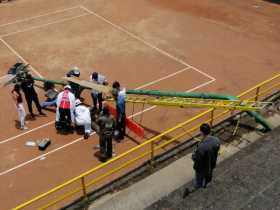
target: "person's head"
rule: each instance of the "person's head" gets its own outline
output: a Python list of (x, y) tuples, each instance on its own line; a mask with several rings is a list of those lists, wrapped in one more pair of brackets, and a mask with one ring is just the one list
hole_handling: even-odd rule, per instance
[(200, 126), (200, 129), (201, 133), (205, 136), (209, 135), (211, 132), (211, 127), (208, 125), (210, 124), (204, 123)]
[(74, 67), (73, 67), (72, 71), (73, 69), (73, 76), (78, 77), (80, 76), (80, 69), (76, 66)]
[(119, 90), (120, 88), (120, 83), (118, 81), (114, 81), (112, 85), (112, 88), (115, 89)]
[(98, 73), (97, 72), (93, 72), (92, 75), (92, 80), (96, 80), (97, 82), (98, 77)]
[(103, 115), (109, 115), (110, 113), (109, 107), (106, 105), (105, 105), (102, 110)]
[(20, 92), (20, 85), (18, 84), (15, 84), (14, 87), (14, 89), (12, 89), (18, 93)]
[(72, 91), (71, 90), (71, 86), (70, 85), (66, 85), (65, 87), (64, 85), (64, 90)]

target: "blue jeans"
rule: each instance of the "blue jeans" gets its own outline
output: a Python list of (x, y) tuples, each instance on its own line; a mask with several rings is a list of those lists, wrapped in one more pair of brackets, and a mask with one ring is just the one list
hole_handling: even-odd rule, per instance
[(195, 173), (195, 188), (197, 189), (201, 188), (205, 188), (207, 184), (206, 179), (206, 177), (200, 173), (196, 172)]
[(56, 106), (56, 99), (52, 99), (54, 100), (47, 100), (41, 103), (41, 106), (44, 110), (44, 108), (52, 106)]

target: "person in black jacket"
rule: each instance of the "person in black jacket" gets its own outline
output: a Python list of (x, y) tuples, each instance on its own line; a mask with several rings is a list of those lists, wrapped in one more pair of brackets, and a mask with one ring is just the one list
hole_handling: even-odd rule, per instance
[(211, 129), (209, 125), (204, 123), (200, 126), (200, 130), (203, 136), (203, 140), (198, 144), (197, 148), (194, 152), (192, 156), (192, 158), (194, 163), (193, 167), (195, 171), (195, 187), (196, 189), (201, 188), (205, 188), (210, 181), (211, 183), (213, 171), (216, 166), (217, 158), (218, 156), (218, 152), (220, 148), (220, 140), (216, 137), (210, 135), (211, 131)]
[(31, 74), (27, 74), (25, 79), (24, 80), (21, 84), (21, 87), (24, 93), (26, 101), (27, 101), (28, 109), (31, 116), (31, 117), (35, 117), (34, 113), (33, 112), (32, 105), (33, 100), (35, 104), (38, 111), (40, 115), (44, 115), (46, 114), (42, 112), (42, 110), (41, 106), (39, 102), (38, 96), (34, 88), (34, 79), (33, 79)]
[(112, 140), (115, 127), (115, 121), (112, 115), (110, 114), (109, 109), (107, 106), (104, 106), (100, 116), (97, 121), (98, 124), (100, 128), (99, 136), (100, 154), (100, 160), (102, 161), (106, 161), (106, 160), (111, 158), (112, 156)]

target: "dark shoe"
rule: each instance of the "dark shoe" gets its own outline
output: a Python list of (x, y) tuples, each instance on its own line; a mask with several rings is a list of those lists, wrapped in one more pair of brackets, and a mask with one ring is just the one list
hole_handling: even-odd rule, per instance
[(88, 134), (90, 133), (85, 133), (84, 135), (84, 139), (88, 139), (90, 135)]
[(30, 113), (31, 118), (35, 118), (35, 114), (34, 113)]
[(185, 198), (192, 192), (187, 188), (186, 188), (183, 194), (183, 198)]
[(38, 113), (42, 116), (46, 116), (46, 114), (45, 113), (41, 111), (41, 112)]

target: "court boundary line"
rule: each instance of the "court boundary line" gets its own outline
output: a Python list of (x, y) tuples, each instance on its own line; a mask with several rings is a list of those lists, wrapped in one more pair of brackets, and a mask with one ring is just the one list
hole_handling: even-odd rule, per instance
[(212, 76), (201, 70), (187, 63), (183, 60), (178, 58), (162, 49), (150, 43), (139, 36), (129, 31), (123, 27), (116, 24), (112, 22), (106, 18), (102, 16), (82, 5), (81, 5), (74, 7), (76, 8), (80, 8), (89, 13), (87, 14), (80, 15), (73, 17), (64, 19), (37, 26), (32, 27), (25, 30), (21, 30), (1, 35), (0, 34), (0, 38), (2, 38), (20, 33), (29, 31), (35, 29), (44, 27), (50, 25), (71, 20), (85, 16), (90, 14), (105, 22), (113, 27), (135, 39), (139, 41), (147, 46), (168, 57), (187, 67), (191, 67), (192, 68), (196, 71), (212, 80), (213, 79), (217, 80)]
[(125, 33), (130, 36), (155, 50), (164, 55), (184, 65), (184, 66), (193, 68), (196, 71), (212, 80), (213, 79), (217, 79), (212, 76), (202, 71), (180, 59), (162, 49), (148, 42), (139, 36), (129, 31), (123, 27), (118, 25), (114, 23), (102, 16), (94, 12), (86, 7), (82, 5), (79, 6), (84, 9), (90, 13), (91, 14), (104, 21), (115, 28)]
[(31, 20), (42, 17), (50, 15), (59, 13), (64, 12), (70, 10), (76, 9), (77, 8), (81, 8), (80, 5), (78, 5), (64, 9), (56, 10), (52, 12), (50, 12), (43, 14), (35, 16), (30, 17), (28, 18), (18, 19), (18, 20), (6, 23), (0, 25), (0, 28), (5, 26), (14, 24), (22, 22)]
[(82, 15), (78, 15), (70, 18), (66, 18), (59, 20), (44, 24), (37, 26), (31, 27), (24, 30), (20, 30), (13, 32), (1, 35), (0, 34), (0, 38), (2, 38), (14, 35), (21, 33), (27, 32), (35, 29), (39, 29), (47, 26), (59, 23), (61, 23), (69, 21), (80, 18), (81, 17), (87, 16), (92, 14), (80, 14)]
[(43, 77), (39, 72), (20, 55), (16, 50), (3, 39), (0, 36), (0, 41), (16, 56), (23, 62), (26, 64), (29, 64), (30, 69), (36, 74), (38, 75), (36, 76)]
[[(49, 155), (65, 148), (81, 141), (86, 141), (83, 137), (79, 137), (71, 142), (64, 145), (48, 152), (44, 154), (38, 156), (34, 158), (17, 165), (13, 167), (2, 172), (0, 172), (0, 176), (7, 174), (31, 163), (37, 160), (39, 160), (43, 157), (45, 157)], [(131, 118), (137, 116), (153, 109), (157, 107), (156, 105), (155, 105), (129, 116), (128, 118)], [(215, 81), (216, 80), (211, 80), (207, 82), (206, 82), (195, 87), (184, 92), (189, 92), (195, 90), (211, 83)], [(92, 136), (96, 134), (96, 132), (94, 132), (90, 135)]]

